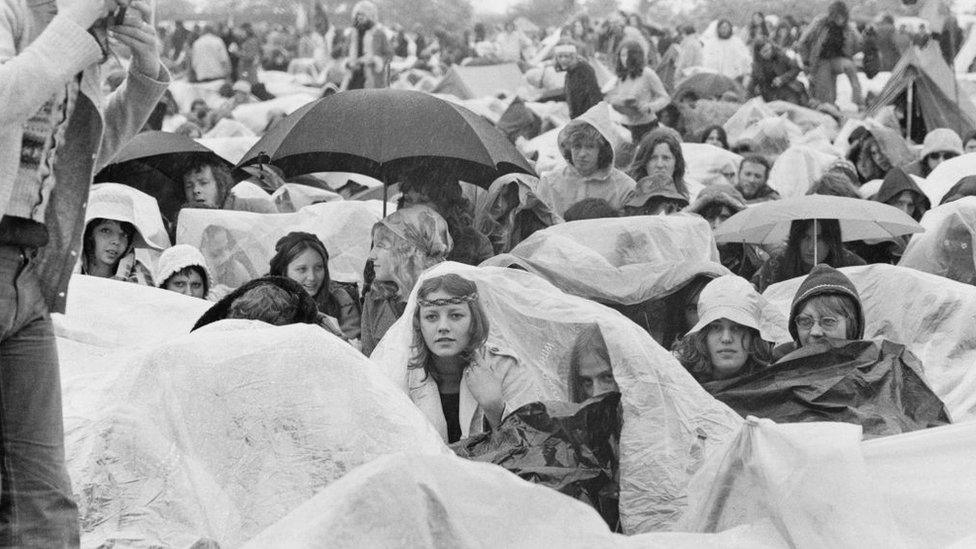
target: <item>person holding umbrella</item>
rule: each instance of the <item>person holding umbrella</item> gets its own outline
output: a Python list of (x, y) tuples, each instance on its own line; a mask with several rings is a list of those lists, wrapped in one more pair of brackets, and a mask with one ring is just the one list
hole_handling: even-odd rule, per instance
[(786, 246), (780, 251), (771, 255), (750, 279), (758, 291), (762, 292), (772, 284), (808, 274), (814, 266), (823, 263), (835, 268), (851, 266), (866, 265), (866, 261), (845, 248), (842, 241), (840, 223), (835, 219), (807, 219), (793, 221), (790, 226), (789, 235)]
[(396, 211), (380, 221), (373, 227), (373, 247), (368, 258), (373, 262), (374, 280), (364, 299), (361, 323), (362, 352), (369, 355), (386, 332), (405, 310), (407, 297), (413, 289), (420, 274), (428, 268), (445, 260), (453, 248), (453, 242), (446, 221), (431, 207), (423, 205), (413, 205)]

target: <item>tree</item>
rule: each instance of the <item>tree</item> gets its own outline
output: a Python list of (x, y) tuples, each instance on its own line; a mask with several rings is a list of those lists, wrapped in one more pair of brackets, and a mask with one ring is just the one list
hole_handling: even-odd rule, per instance
[(523, 17), (543, 28), (561, 26), (567, 23), (577, 12), (579, 8), (575, 0), (523, 0), (508, 9), (508, 18)]

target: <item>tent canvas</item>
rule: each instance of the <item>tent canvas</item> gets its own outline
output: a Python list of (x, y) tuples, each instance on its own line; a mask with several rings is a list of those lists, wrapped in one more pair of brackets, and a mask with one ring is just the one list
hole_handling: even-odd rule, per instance
[(914, 85), (913, 98), (920, 108), (927, 130), (943, 127), (952, 129), (960, 135), (964, 135), (976, 128), (976, 106), (962, 88), (956, 83), (954, 73), (942, 58), (938, 46), (931, 42), (925, 49), (914, 47), (904, 53), (892, 72), (890, 79), (870, 108), (867, 115), (874, 115), (883, 107), (894, 103), (899, 96), (906, 91), (909, 85)]
[(489, 96), (494, 96), (500, 92), (508, 92), (511, 96), (526, 84), (523, 74), (516, 64), (512, 63), (478, 66), (454, 66), (432, 92), (454, 95), (461, 99), (471, 99)]

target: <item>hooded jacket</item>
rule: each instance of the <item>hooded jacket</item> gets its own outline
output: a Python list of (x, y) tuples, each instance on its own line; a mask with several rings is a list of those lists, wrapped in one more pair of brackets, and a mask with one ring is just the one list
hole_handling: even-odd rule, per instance
[(879, 202), (888, 203), (893, 200), (904, 191), (910, 191), (914, 193), (916, 202), (915, 206), (915, 210), (911, 216), (918, 222), (924, 213), (931, 208), (929, 200), (925, 194), (910, 175), (900, 168), (892, 168), (886, 175), (881, 186), (876, 194), (872, 199)]
[[(479, 210), (476, 224), (480, 231), (487, 235), (492, 244), (494, 254), (506, 253), (535, 231), (563, 222), (562, 218), (553, 212), (547, 204), (538, 198), (539, 179), (534, 178), (513, 176), (503, 176), (494, 181), (489, 189), (484, 208)], [(508, 213), (499, 216), (497, 212), (499, 201), (514, 184), (516, 191), (517, 201)]]
[[(566, 166), (554, 170), (543, 175), (540, 182), (538, 195), (560, 217), (575, 203), (586, 198), (598, 198), (606, 200), (614, 209), (621, 210), (628, 196), (636, 187), (634, 180), (621, 171), (613, 167), (613, 158), (608, 165), (587, 176), (583, 176), (568, 160)], [(594, 127), (614, 150), (619, 143), (610, 116), (609, 104), (601, 102), (571, 122), (558, 134), (559, 149), (564, 151), (570, 132), (584, 124)]]
[(826, 295), (839, 295), (850, 298), (854, 304), (857, 316), (857, 324), (854, 337), (850, 338), (856, 340), (863, 339), (865, 322), (860, 296), (850, 279), (836, 269), (825, 264), (819, 264), (812, 269), (810, 273), (801, 284), (792, 303), (789, 319), (789, 332), (798, 346), (799, 338), (795, 322), (796, 318), (808, 301), (814, 297)]

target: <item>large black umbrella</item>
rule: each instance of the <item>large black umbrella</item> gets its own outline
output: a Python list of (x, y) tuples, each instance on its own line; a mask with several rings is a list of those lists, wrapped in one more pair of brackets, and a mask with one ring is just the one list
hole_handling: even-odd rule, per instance
[(446, 169), (459, 179), (487, 188), (494, 179), (509, 172), (534, 174), (530, 164), (508, 139), (489, 121), (463, 107), (422, 92), (405, 90), (375, 89), (340, 92), (308, 104), (289, 115), (256, 143), (240, 162), (239, 166), (261, 163), (270, 163), (282, 169), (287, 177), (314, 172), (333, 171), (361, 173), (392, 184), (403, 170), (420, 166), (430, 169)]
[(138, 134), (121, 150), (111, 164), (102, 169), (95, 177), (94, 182), (114, 182), (129, 185), (156, 198), (162, 215), (170, 223), (175, 222), (180, 207), (185, 201), (182, 179), (183, 172), (191, 161), (201, 158), (216, 164), (223, 164), (232, 169), (232, 164), (218, 155), (210, 149), (186, 136), (167, 132), (150, 131)]

